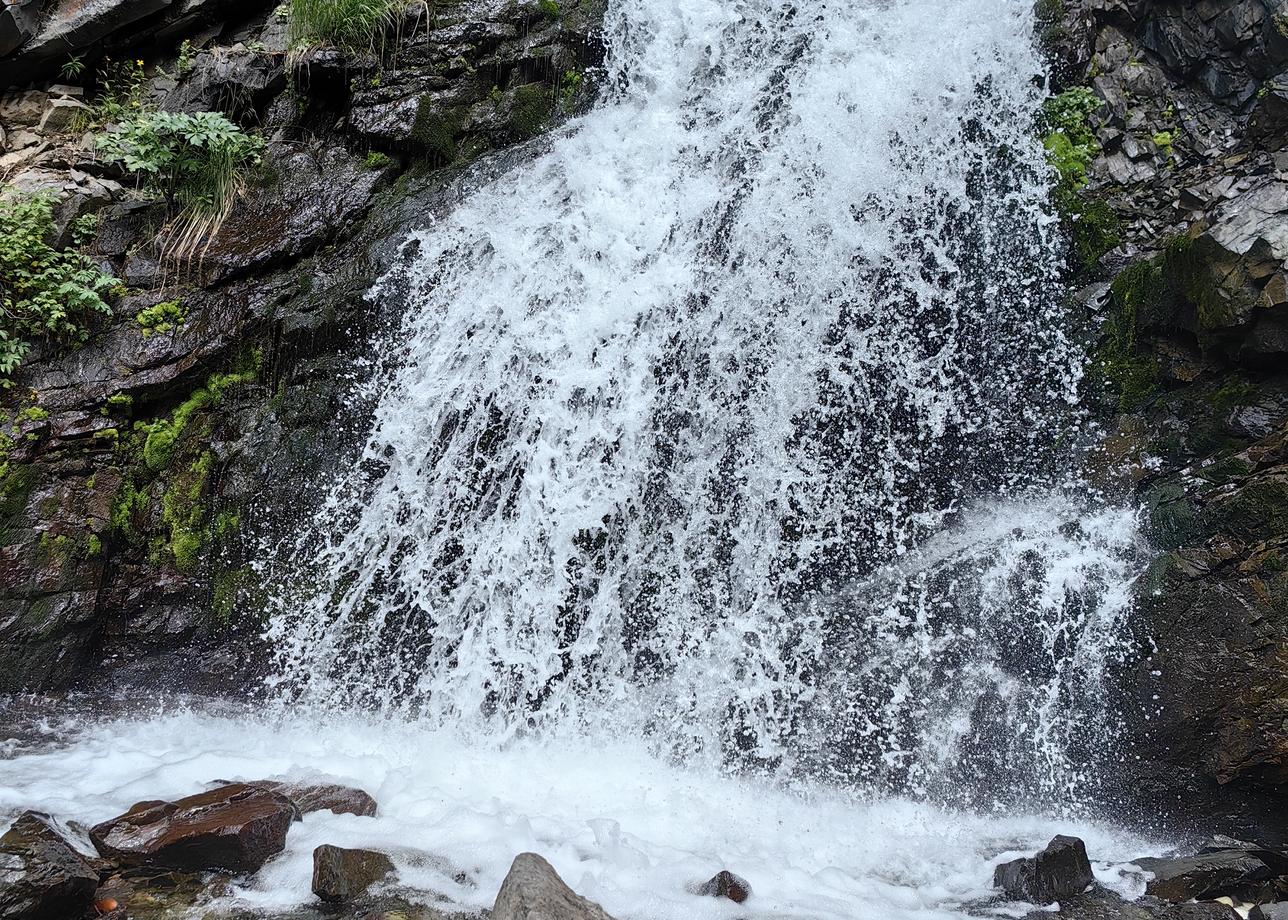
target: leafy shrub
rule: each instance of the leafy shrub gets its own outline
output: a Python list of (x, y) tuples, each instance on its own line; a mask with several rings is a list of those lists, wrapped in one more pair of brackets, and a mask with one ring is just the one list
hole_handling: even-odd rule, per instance
[[(101, 272), (91, 259), (74, 249), (58, 250), (49, 244), (55, 235), (52, 198), (36, 195), (0, 200), (0, 386), (9, 386), (8, 378), (20, 364), (35, 339), (46, 337), (68, 341), (83, 341), (88, 335), (85, 321), (91, 314), (111, 314), (107, 299), (121, 286), (118, 280)], [(72, 236), (79, 243), (91, 225), (82, 220)]]
[(261, 162), (264, 146), (262, 138), (247, 134), (218, 112), (176, 113), (155, 111), (140, 113), (123, 121), (117, 129), (96, 138), (96, 145), (108, 162), (120, 163), (125, 169), (140, 176), (149, 190), (164, 197), (178, 220), (170, 233), (170, 252), (189, 255), (201, 239), (212, 236), (221, 225), (243, 184), (246, 171)]
[(264, 147), (262, 138), (247, 134), (221, 114), (215, 112), (175, 113), (158, 111), (142, 113), (123, 122), (118, 129), (96, 138), (98, 148), (109, 162), (118, 162), (128, 170), (143, 176), (150, 189), (164, 196), (168, 202), (193, 213), (213, 213), (223, 209), (240, 184), (246, 169), (260, 162)]
[(292, 48), (297, 50), (326, 45), (332, 45), (352, 53), (377, 53), (383, 50), (384, 36), (395, 27), (406, 0), (291, 0), (289, 35)]

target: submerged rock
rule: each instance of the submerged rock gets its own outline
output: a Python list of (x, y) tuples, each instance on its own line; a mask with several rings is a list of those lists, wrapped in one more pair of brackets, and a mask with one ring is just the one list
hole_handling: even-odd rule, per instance
[(749, 884), (739, 876), (727, 870), (721, 871), (697, 888), (695, 893), (705, 896), (724, 897), (736, 903), (743, 903), (749, 898), (752, 892)]
[(89, 908), (99, 880), (98, 873), (89, 860), (70, 845), (43, 814), (29, 811), (21, 815), (0, 839), (0, 920), (65, 920), (81, 916)]
[(598, 904), (579, 896), (568, 887), (545, 859), (535, 853), (523, 853), (517, 856), (498, 893), (491, 915), (491, 920), (613, 920)]
[(324, 901), (337, 902), (349, 900), (365, 892), (369, 887), (394, 871), (392, 860), (384, 853), (361, 849), (346, 849), (330, 845), (322, 845), (314, 849), (313, 860), (312, 891)]
[(92, 828), (89, 835), (101, 854), (124, 865), (156, 864), (185, 869), (226, 869), (236, 872), (255, 872), (268, 859), (284, 849), (286, 836), (296, 808), (283, 794), (239, 782), (172, 802), (152, 801), (137, 803), (126, 813)]
[(1095, 881), (1083, 841), (1075, 837), (1058, 835), (1041, 851), (1030, 858), (1023, 858), (999, 865), (995, 870), (993, 884), (1011, 898), (1037, 904), (1050, 904), (1069, 896), (1082, 893)]
[(326, 809), (334, 813), (370, 817), (376, 816), (378, 807), (375, 799), (363, 790), (335, 783), (299, 783), (265, 780), (251, 784), (285, 796), (291, 800), (302, 815)]
[(1148, 882), (1146, 890), (1149, 895), (1178, 903), (1196, 899), (1210, 899), (1220, 896), (1241, 885), (1266, 880), (1275, 874), (1264, 861), (1246, 850), (1236, 849), (1225, 849), (1206, 852), (1190, 857), (1170, 858), (1144, 858), (1135, 860), (1135, 865), (1153, 874), (1154, 878)]

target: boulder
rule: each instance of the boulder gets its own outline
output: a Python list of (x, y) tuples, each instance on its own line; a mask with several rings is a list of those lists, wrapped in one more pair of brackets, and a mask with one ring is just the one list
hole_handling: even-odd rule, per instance
[(739, 876), (727, 870), (722, 870), (696, 889), (696, 893), (703, 896), (720, 897), (726, 898), (736, 903), (743, 903), (749, 898), (752, 892), (749, 884)]
[(490, 920), (613, 920), (598, 904), (579, 896), (567, 886), (547, 861), (535, 853), (523, 853), (516, 857), (499, 891), (490, 916)]
[(149, 801), (138, 803), (122, 815), (91, 828), (90, 837), (101, 854), (124, 865), (158, 864), (183, 869), (225, 869), (237, 872), (255, 872), (272, 856), (282, 851), (296, 809), (289, 799), (275, 792), (239, 782), (171, 802)]
[(285, 796), (293, 802), (302, 815), (327, 809), (336, 814), (345, 814), (369, 817), (376, 816), (377, 804), (374, 798), (361, 789), (332, 783), (295, 783), (265, 780), (253, 784)]
[(1146, 893), (1155, 897), (1178, 903), (1196, 899), (1212, 899), (1227, 893), (1241, 885), (1267, 880), (1275, 874), (1262, 859), (1250, 852), (1240, 849), (1225, 849), (1206, 852), (1190, 857), (1170, 858), (1144, 858), (1135, 860), (1134, 864), (1154, 875), (1153, 879), (1147, 882)]
[(1288, 920), (1288, 902), (1275, 902), (1255, 906), (1249, 911), (1248, 920)]
[(362, 849), (346, 849), (330, 845), (316, 847), (313, 853), (312, 891), (324, 901), (333, 902), (347, 901), (361, 895), (372, 885), (390, 874), (395, 869), (391, 860), (385, 853)]
[(1050, 904), (1069, 896), (1082, 893), (1095, 881), (1083, 841), (1078, 838), (1058, 835), (1041, 851), (1030, 858), (1023, 858), (999, 865), (995, 870), (993, 884), (1002, 890), (1008, 898), (1043, 905)]
[(0, 917), (4, 920), (63, 920), (81, 916), (89, 908), (99, 881), (98, 873), (89, 860), (68, 843), (45, 815), (30, 811), (22, 814), (0, 839)]

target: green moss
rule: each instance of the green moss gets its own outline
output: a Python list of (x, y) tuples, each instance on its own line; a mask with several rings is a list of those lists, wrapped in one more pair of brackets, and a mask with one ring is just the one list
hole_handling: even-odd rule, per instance
[(550, 19), (558, 19), (560, 15), (560, 9), (557, 0), (538, 0), (538, 8), (542, 15)]
[(7, 462), (0, 465), (0, 540), (12, 529), (26, 508), (29, 499), (38, 479), (36, 468), (30, 465)]
[(131, 543), (140, 543), (148, 522), (149, 497), (146, 492), (139, 489), (132, 480), (127, 479), (122, 485), (113, 504), (111, 515), (111, 524), (114, 533)]
[(513, 100), (509, 124), (511, 130), (518, 138), (529, 138), (538, 134), (554, 110), (554, 96), (549, 88), (541, 84), (526, 84), (516, 88), (513, 92)]
[(213, 528), (215, 536), (221, 540), (226, 539), (236, 533), (240, 527), (240, 514), (233, 511), (221, 511), (215, 518)]
[(207, 379), (205, 385), (195, 391), (166, 418), (149, 423), (137, 423), (135, 427), (146, 435), (142, 451), (144, 463), (151, 471), (159, 471), (165, 468), (170, 461), (175, 445), (191, 421), (198, 413), (219, 404), (226, 392), (234, 388), (251, 383), (258, 379), (259, 365), (257, 357), (252, 365), (243, 370), (213, 375)]
[(440, 109), (429, 95), (422, 95), (418, 103), (417, 112), (413, 125), (412, 132), (413, 139), (428, 152), (436, 155), (446, 162), (454, 161), (456, 154), (456, 138), (461, 129), (461, 116), (455, 109)]
[(171, 300), (158, 303), (153, 306), (140, 311), (135, 316), (136, 322), (142, 330), (144, 337), (148, 337), (153, 334), (170, 332), (182, 325), (186, 318), (186, 314), (178, 300)]
[(367, 155), (364, 162), (366, 168), (370, 170), (382, 170), (393, 165), (393, 159), (382, 151), (370, 151)]
[(176, 474), (162, 498), (162, 519), (169, 531), (168, 546), (172, 557), (179, 571), (190, 572), (195, 569), (204, 540), (206, 509), (204, 501), (214, 460), (210, 451), (204, 451), (187, 469)]
[(113, 414), (128, 415), (133, 405), (133, 397), (127, 394), (117, 393), (107, 399), (104, 405), (100, 410), (100, 415), (107, 416)]
[(49, 419), (49, 412), (41, 407), (35, 406), (29, 406), (19, 410), (16, 414), (16, 419), (21, 422), (37, 422)]
[(1246, 379), (1235, 377), (1229, 380), (1216, 390), (1212, 398), (1213, 405), (1222, 410), (1230, 409), (1251, 404), (1255, 400), (1256, 386)]

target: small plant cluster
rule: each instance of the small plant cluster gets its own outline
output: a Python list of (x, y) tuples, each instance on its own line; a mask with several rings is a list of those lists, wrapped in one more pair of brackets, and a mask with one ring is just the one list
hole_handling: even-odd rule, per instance
[(1069, 89), (1047, 100), (1043, 107), (1042, 116), (1046, 131), (1044, 143), (1050, 161), (1059, 174), (1061, 182), (1075, 189), (1083, 187), (1087, 180), (1087, 170), (1100, 151), (1100, 146), (1090, 126), (1089, 118), (1102, 103), (1089, 88), (1080, 86)]
[(137, 312), (135, 318), (145, 338), (155, 334), (171, 332), (184, 323), (186, 315), (179, 300), (170, 300), (161, 302)]
[(176, 113), (149, 110), (123, 120), (116, 129), (96, 138), (96, 144), (105, 159), (141, 176), (150, 192), (163, 196), (178, 219), (167, 248), (177, 255), (190, 255), (201, 240), (213, 236), (226, 217), (233, 200), (242, 187), (247, 170), (261, 162), (264, 146), (263, 139), (246, 133), (219, 112)]
[[(43, 338), (80, 342), (88, 336), (87, 319), (95, 314), (111, 314), (108, 301), (121, 287), (119, 280), (102, 272), (91, 259), (74, 248), (59, 249), (50, 244), (55, 235), (52, 198), (33, 194), (0, 201), (0, 387), (10, 386), (9, 378), (24, 358), (34, 341)], [(93, 217), (78, 219), (72, 229), (73, 244), (82, 245), (93, 230)]]
[(1121, 242), (1121, 223), (1106, 203), (1080, 194), (1088, 182), (1087, 171), (1101, 148), (1090, 126), (1090, 117), (1102, 103), (1088, 87), (1074, 87), (1047, 100), (1043, 107), (1041, 123), (1046, 133), (1043, 142), (1049, 162), (1058, 176), (1052, 195), (1053, 202), (1069, 228), (1074, 258), (1083, 271), (1094, 271), (1100, 258)]
[(379, 55), (383, 52), (385, 36), (397, 27), (399, 17), (406, 0), (290, 0), (289, 31), (291, 47), (297, 51), (319, 46), (332, 45), (350, 53), (367, 53)]

